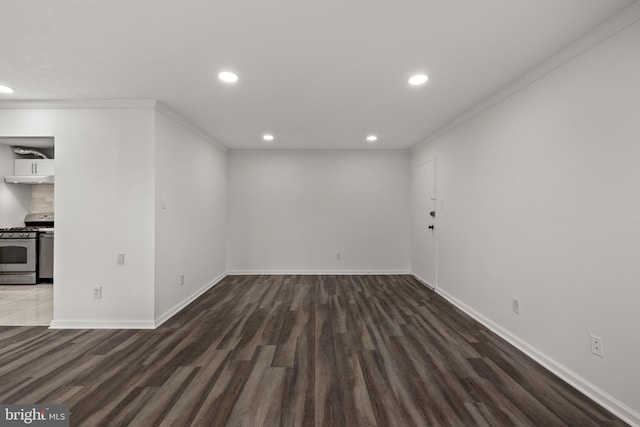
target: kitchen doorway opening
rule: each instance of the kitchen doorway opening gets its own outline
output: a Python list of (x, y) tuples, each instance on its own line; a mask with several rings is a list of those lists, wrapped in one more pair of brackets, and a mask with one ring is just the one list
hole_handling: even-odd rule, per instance
[(55, 143), (53, 137), (0, 137), (0, 326), (49, 326), (53, 318), (54, 284), (53, 260), (54, 256), (55, 180)]

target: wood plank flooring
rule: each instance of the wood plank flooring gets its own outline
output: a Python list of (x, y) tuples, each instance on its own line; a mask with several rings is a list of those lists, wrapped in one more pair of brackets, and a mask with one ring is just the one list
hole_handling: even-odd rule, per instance
[(71, 426), (415, 426), (621, 426), (626, 424), (592, 402), (409, 276), (229, 276), (157, 330), (50, 330), (40, 327), (0, 327), (0, 403), (65, 403), (71, 406)]

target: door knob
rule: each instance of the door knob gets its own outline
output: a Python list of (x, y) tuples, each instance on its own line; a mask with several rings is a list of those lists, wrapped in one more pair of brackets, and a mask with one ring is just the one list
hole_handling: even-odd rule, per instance
[(436, 211), (430, 211), (430, 215), (435, 218), (436, 214)]
[(434, 230), (434, 225), (430, 225), (427, 227), (431, 230)]

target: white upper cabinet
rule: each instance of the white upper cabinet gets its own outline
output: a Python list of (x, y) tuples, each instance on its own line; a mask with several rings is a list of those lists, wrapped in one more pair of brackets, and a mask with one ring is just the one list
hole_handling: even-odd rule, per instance
[(14, 168), (14, 174), (17, 176), (47, 176), (54, 175), (54, 159), (15, 159)]

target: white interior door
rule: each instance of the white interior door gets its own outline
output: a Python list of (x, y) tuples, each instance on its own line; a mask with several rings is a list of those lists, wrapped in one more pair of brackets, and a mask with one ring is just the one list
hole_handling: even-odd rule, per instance
[(436, 241), (435, 214), (436, 210), (435, 177), (435, 159), (415, 167), (412, 172), (412, 271), (415, 276), (433, 288), (437, 287), (436, 262)]

